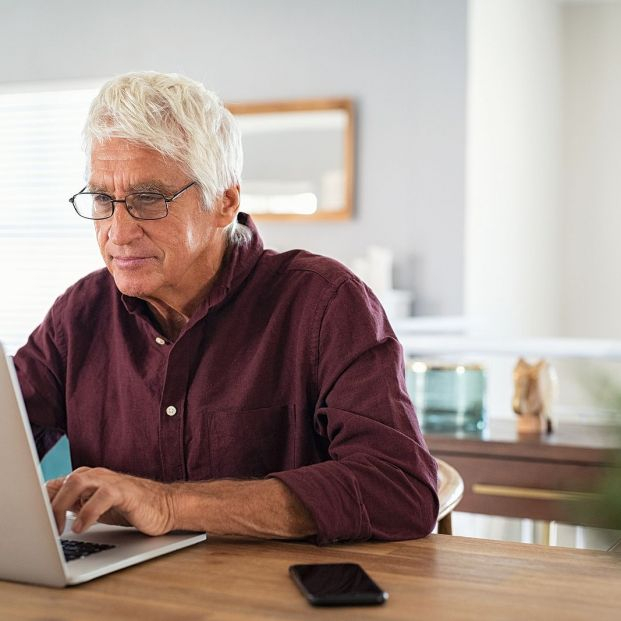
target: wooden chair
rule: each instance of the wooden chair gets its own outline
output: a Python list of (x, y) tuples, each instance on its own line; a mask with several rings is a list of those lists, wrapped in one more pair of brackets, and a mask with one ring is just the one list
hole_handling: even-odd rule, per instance
[(452, 534), (452, 526), (451, 513), (462, 499), (464, 491), (464, 484), (462, 479), (457, 470), (442, 460), (437, 459), (438, 469), (438, 493), (440, 504), (438, 518), (438, 534)]

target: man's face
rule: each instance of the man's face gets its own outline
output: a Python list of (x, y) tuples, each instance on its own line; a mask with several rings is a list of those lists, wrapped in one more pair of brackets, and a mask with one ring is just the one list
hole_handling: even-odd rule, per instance
[[(116, 202), (113, 217), (95, 222), (96, 235), (102, 256), (120, 291), (124, 294), (169, 305), (179, 310), (192, 301), (198, 283), (205, 283), (217, 270), (222, 257), (223, 243), (222, 227), (216, 215), (202, 209), (198, 186), (192, 186), (169, 204), (169, 215), (159, 220), (138, 220), (130, 216), (124, 204)], [(157, 191), (166, 196), (171, 196), (192, 181), (180, 167), (148, 147), (140, 146), (119, 138), (113, 138), (92, 147), (88, 191), (101, 192), (118, 199), (137, 191)]]

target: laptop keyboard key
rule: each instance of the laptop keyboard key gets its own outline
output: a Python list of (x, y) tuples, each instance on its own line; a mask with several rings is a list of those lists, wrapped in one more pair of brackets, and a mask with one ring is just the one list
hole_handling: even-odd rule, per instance
[(95, 553), (110, 549), (115, 547), (114, 545), (93, 543), (76, 540), (61, 539), (61, 543), (66, 562), (83, 558)]

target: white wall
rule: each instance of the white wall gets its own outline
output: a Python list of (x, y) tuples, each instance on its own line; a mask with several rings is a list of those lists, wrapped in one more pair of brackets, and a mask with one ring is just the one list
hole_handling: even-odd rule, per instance
[(499, 334), (621, 338), (621, 287), (617, 284), (621, 253), (620, 167), (621, 157), (621, 1), (569, 0), (470, 0), (466, 178), (465, 313), (479, 318), (478, 328), (484, 333)]
[(263, 224), (261, 228), (267, 244), (281, 248), (303, 247), (349, 261), (372, 244), (390, 245), (397, 255), (397, 286), (415, 289), (418, 313), (456, 314), (462, 312), (464, 176), (465, 36), (467, 6), (466, 0), (316, 0), (309, 2), (286, 0), (186, 0), (174, 3), (167, 0), (4, 0), (0, 1), (0, 83), (26, 81), (105, 77), (125, 71), (149, 69), (181, 72), (198, 79), (230, 101), (243, 101), (338, 96), (354, 97), (358, 106), (358, 162), (356, 195), (357, 215), (353, 222), (322, 224)]
[[(621, 3), (563, 2), (555, 0), (470, 0), (468, 54), (465, 258), (465, 307), (467, 314), (478, 318), (477, 330), (482, 334), (528, 336), (585, 336), (615, 338), (621, 337), (621, 288), (619, 284), (621, 209)], [(594, 421), (594, 395), (580, 388), (593, 369), (583, 362), (560, 365), (561, 397), (563, 422), (582, 416), (582, 422)], [(527, 521), (456, 514), (455, 534), (530, 541), (535, 525)], [(488, 372), (488, 410), (492, 418), (515, 418), (511, 408), (513, 358), (485, 359)], [(554, 524), (556, 544), (596, 547), (610, 543), (592, 530)]]
[(621, 338), (621, 200), (621, 2), (593, 2), (586, 4), (567, 4), (563, 12), (563, 63), (565, 68), (563, 89), (564, 159), (562, 203), (564, 228), (562, 296), (562, 321), (564, 334), (575, 336)]
[[(470, 0), (468, 46), (465, 250), (465, 310), (472, 323), (474, 332), (484, 336), (554, 336), (559, 332), (559, 290), (560, 236), (559, 232), (560, 104), (560, 13), (556, 0)], [(487, 410), (491, 418), (515, 418), (511, 408), (513, 357), (489, 357), (478, 359), (487, 370)]]
[[(621, 260), (621, 223), (619, 165), (621, 154), (621, 2), (558, 2), (554, 0), (472, 0), (470, 6), (468, 46), (469, 51), (466, 179), (465, 309), (468, 315), (479, 319), (475, 326), (482, 334), (524, 336), (621, 337), (621, 292), (617, 274)], [(619, 376), (619, 369), (590, 363), (554, 361), (561, 375), (559, 412), (564, 416), (584, 417), (607, 405), (598, 401), (592, 387), (599, 376)], [(513, 358), (487, 359), (489, 410), (493, 417), (514, 417), (510, 407)]]
[(472, 0), (470, 4), (468, 50), (467, 124), (465, 258), (465, 308), (468, 315), (478, 320), (477, 329), (484, 334), (523, 336), (554, 335), (558, 332), (559, 309), (559, 222), (560, 100), (560, 13), (556, 0)]

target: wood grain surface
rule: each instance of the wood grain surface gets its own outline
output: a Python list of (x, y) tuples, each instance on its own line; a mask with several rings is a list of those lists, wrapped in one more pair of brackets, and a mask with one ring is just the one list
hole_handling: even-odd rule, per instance
[[(0, 581), (0, 620), (94, 621), (108, 619), (137, 621), (142, 619), (192, 621), (206, 619), (229, 621), (273, 619), (292, 620), (314, 619), (475, 620), (611, 620), (621, 619), (621, 557), (616, 554), (434, 535), (418, 541), (340, 545), (320, 548), (308, 543), (287, 543), (218, 538), (75, 587), (55, 589)], [(306, 603), (287, 574), (291, 563), (358, 562), (391, 596), (384, 606), (315, 609)]]

